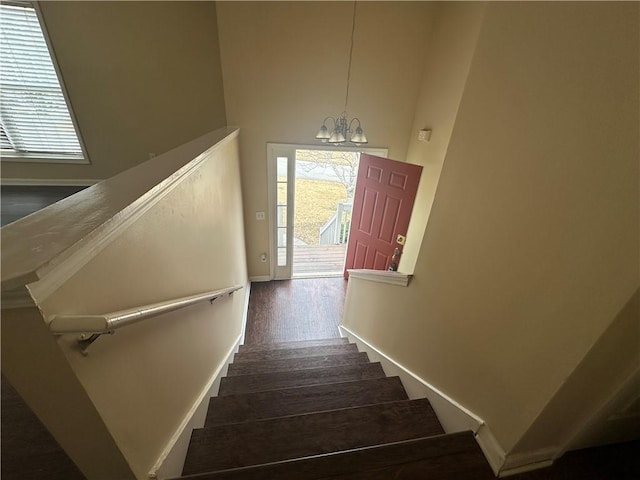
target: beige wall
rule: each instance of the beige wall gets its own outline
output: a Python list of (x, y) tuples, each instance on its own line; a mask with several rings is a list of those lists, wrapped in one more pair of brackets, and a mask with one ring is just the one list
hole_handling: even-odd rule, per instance
[[(242, 126), (241, 148), (249, 272), (251, 276), (269, 275), (268, 264), (260, 263), (259, 254), (269, 250), (268, 222), (255, 220), (255, 211), (267, 211), (267, 177), (266, 142), (315, 144), (315, 135), (324, 117), (338, 115), (344, 108), (345, 91), (353, 4), (349, 2), (220, 2), (218, 6), (220, 41), (228, 124)], [(415, 104), (421, 80), (433, 5), (426, 2), (359, 2), (358, 6), (348, 112), (361, 119), (372, 147), (389, 147), (389, 158), (405, 160), (409, 130), (413, 121)]]
[(41, 2), (41, 10), (92, 165), (24, 164), (2, 162), (2, 178), (43, 179), (104, 179), (148, 159), (148, 153), (160, 154), (203, 134), (226, 124), (218, 41), (215, 2)]
[[(246, 270), (243, 246), (242, 206), (237, 148), (236, 141), (216, 154), (110, 245), (45, 302), (42, 308), (45, 314), (113, 311), (237, 284), (246, 285)], [(60, 346), (110, 429), (120, 448), (139, 478), (147, 474), (212, 374), (240, 334), (244, 302), (243, 290), (231, 299), (218, 300), (214, 305), (201, 304), (132, 326), (97, 342), (86, 358), (71, 349), (72, 336), (64, 337)]]
[[(407, 240), (398, 270), (407, 273), (413, 272), (440, 176), (441, 171), (475, 48), (486, 5), (484, 2), (440, 2), (436, 13), (432, 35), (425, 51), (425, 70), (419, 96), (417, 101), (413, 126), (411, 130), (406, 161), (424, 166), (407, 235)], [(426, 143), (418, 141), (418, 132), (425, 128), (432, 130), (430, 142)]]
[[(508, 454), (534, 425), (567, 379), (607, 330), (638, 287), (638, 145), (638, 4), (630, 3), (493, 3), (488, 5), (446, 156), (435, 199), (410, 286), (405, 288), (350, 281), (344, 325), (483, 418)], [(535, 437), (535, 447), (556, 445), (556, 432), (549, 430)], [(612, 373), (598, 369), (592, 372), (592, 389), (606, 388), (597, 379)], [(556, 414), (552, 419), (562, 431), (576, 423)]]
[[(592, 420), (593, 414), (601, 414), (600, 409), (612, 400), (612, 394), (622, 388), (629, 377), (640, 370), (640, 290), (636, 291), (608, 328), (584, 357), (570, 377), (561, 385), (553, 399), (549, 401), (529, 430), (513, 449), (514, 453), (540, 450), (549, 445), (549, 438), (555, 439), (557, 446), (561, 447), (573, 443), (585, 427), (591, 427), (592, 431), (606, 432), (607, 436), (600, 438), (596, 435), (590, 440), (594, 443), (579, 446), (583, 448), (596, 444), (600, 441), (612, 442), (635, 439), (640, 434), (637, 428), (640, 418), (631, 416), (621, 419), (620, 425), (613, 426), (611, 416), (619, 412), (611, 408), (597, 426), (591, 425), (585, 419)], [(636, 400), (640, 397), (640, 391), (637, 384), (631, 393), (631, 399)], [(620, 409), (628, 406), (629, 403), (616, 406)], [(599, 388), (593, 388), (596, 381)]]
[[(224, 143), (205, 155), (197, 167), (166, 189), (156, 189), (160, 196), (136, 221), (127, 226), (128, 219), (116, 213), (114, 223), (125, 222), (126, 228), (113, 234), (107, 221), (84, 238), (89, 249), (80, 250), (30, 288), (45, 319), (57, 314), (94, 314), (107, 313), (236, 285), (247, 286), (237, 135), (233, 133)], [(91, 346), (86, 357), (74, 346), (78, 335), (64, 335), (57, 340), (58, 356), (64, 355), (65, 361), (59, 368), (74, 373), (72, 378), (91, 401), (85, 408), (94, 408), (137, 479), (147, 478), (149, 472), (241, 334), (246, 289), (210, 304), (206, 302), (137, 323), (100, 338)], [(101, 190), (103, 206), (95, 210), (109, 210), (109, 202), (119, 202), (125, 188), (134, 189), (145, 182), (150, 161), (107, 181)], [(41, 400), (65, 394), (27, 377), (21, 381), (33, 391), (25, 399), (36, 412), (46, 407)], [(33, 341), (15, 353), (34, 370), (51, 368), (38, 353), (40, 343)], [(39, 285), (78, 263), (83, 266), (50, 295)], [(61, 443), (82, 441), (75, 431), (62, 431), (57, 438)], [(8, 229), (31, 228), (34, 222), (16, 222)], [(124, 478), (114, 468), (98, 478)], [(44, 210), (33, 215), (43, 217), (51, 213)], [(157, 160), (175, 155), (175, 151)], [(58, 264), (56, 258), (48, 264)]]

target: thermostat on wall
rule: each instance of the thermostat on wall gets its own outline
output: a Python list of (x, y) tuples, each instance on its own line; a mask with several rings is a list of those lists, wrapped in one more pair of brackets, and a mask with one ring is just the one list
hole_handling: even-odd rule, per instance
[(419, 131), (419, 135), (418, 137), (419, 141), (426, 142), (430, 141), (431, 133), (431, 129), (423, 129)]

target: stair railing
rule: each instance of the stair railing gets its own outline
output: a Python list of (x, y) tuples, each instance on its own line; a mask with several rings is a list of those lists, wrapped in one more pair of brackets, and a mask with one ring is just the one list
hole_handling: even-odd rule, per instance
[(323, 245), (336, 243), (337, 221), (337, 212), (328, 220), (328, 222), (320, 228), (319, 235), (319, 244)]
[(352, 209), (352, 203), (347, 203), (339, 202), (337, 208), (336, 213), (328, 220), (326, 224), (320, 227), (319, 236), (319, 244), (342, 244), (347, 242), (350, 217), (350, 213)]
[(231, 295), (243, 286), (236, 285), (221, 289), (204, 292), (199, 294), (177, 298), (170, 300), (105, 314), (57, 315), (53, 315), (49, 323), (49, 328), (52, 333), (60, 335), (77, 333), (81, 334), (78, 340), (78, 344), (82, 352), (86, 354), (87, 348), (103, 334), (113, 334), (115, 330), (159, 315), (180, 309), (205, 301), (212, 303), (218, 298)]

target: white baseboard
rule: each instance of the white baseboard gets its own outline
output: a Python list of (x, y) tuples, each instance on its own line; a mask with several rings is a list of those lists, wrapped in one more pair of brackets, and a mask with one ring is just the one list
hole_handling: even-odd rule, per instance
[(476, 433), (476, 440), (495, 475), (498, 476), (504, 464), (506, 455), (503, 449), (489, 428), (483, 425)]
[(12, 178), (2, 178), (1, 185), (6, 186), (89, 186), (99, 182), (102, 180), (96, 179), (46, 179)]
[(148, 478), (154, 480), (161, 480), (181, 477), (185, 461), (192, 430), (204, 426), (210, 398), (218, 394), (221, 378), (227, 374), (228, 366), (232, 361), (234, 355), (238, 350), (239, 345), (243, 344), (247, 318), (250, 283), (245, 288), (245, 298), (242, 325), (240, 334), (222, 362), (217, 367), (176, 431), (165, 447), (162, 453), (149, 473)]
[(431, 404), (446, 433), (450, 433), (470, 430), (474, 432), (477, 441), (493, 471), (496, 476), (503, 477), (541, 468), (551, 465), (559, 449), (554, 447), (538, 451), (512, 455), (507, 455), (484, 420), (438, 389), (372, 345), (344, 326), (339, 325), (341, 335), (357, 345), (359, 350), (366, 352), (370, 360), (374, 362), (380, 362), (386, 375), (399, 377), (410, 399), (427, 398)]
[(542, 468), (547, 467), (552, 465), (559, 449), (558, 447), (552, 447), (546, 449), (507, 456), (503, 465), (499, 473), (499, 477), (506, 477), (517, 474), (535, 470)]
[(340, 324), (341, 335), (348, 337), (350, 341), (356, 343), (360, 351), (365, 351), (371, 361), (380, 362), (386, 375), (399, 377), (410, 399), (421, 398), (427, 398), (431, 404), (446, 433), (450, 433), (469, 430), (473, 431), (482, 450), (496, 476), (500, 473), (505, 462), (505, 453), (484, 420), (438, 389), (403, 366), (344, 326)]
[(237, 340), (212, 375), (191, 408), (185, 416), (178, 429), (168, 443), (148, 475), (149, 479), (160, 480), (181, 477), (192, 430), (196, 428), (203, 428), (210, 398), (216, 395), (219, 388), (221, 378), (226, 375), (228, 367), (241, 342), (241, 335)]
[(361, 338), (346, 327), (340, 325), (341, 334), (357, 345), (360, 351), (365, 351), (372, 362), (380, 362), (386, 375), (391, 376), (399, 376), (410, 399), (421, 398), (427, 398), (431, 404), (446, 433), (450, 433), (470, 430), (475, 433), (485, 423), (482, 419), (423, 379), (418, 376)]
[(249, 278), (250, 282), (266, 282), (271, 280), (271, 277), (268, 275), (263, 275), (259, 276), (253, 276)]

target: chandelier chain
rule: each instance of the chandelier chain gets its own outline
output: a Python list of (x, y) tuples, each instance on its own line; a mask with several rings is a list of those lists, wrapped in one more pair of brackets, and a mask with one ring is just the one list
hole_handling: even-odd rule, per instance
[(357, 1), (354, 1), (353, 10), (352, 20), (351, 41), (349, 53), (349, 57), (347, 77), (346, 90), (345, 103), (344, 110), (346, 111), (347, 109), (349, 92), (351, 71), (352, 58), (354, 43), (354, 39), (356, 16), (356, 11)]
[[(357, 4), (357, 0), (353, 2), (353, 10), (352, 23), (348, 61), (346, 88), (344, 109), (341, 114), (335, 117), (327, 116), (324, 120), (315, 138), (331, 145), (341, 145), (345, 143), (353, 144), (357, 146), (369, 143), (361, 125), (359, 118), (353, 118), (349, 121), (347, 114), (353, 53), (356, 21)], [(332, 122), (333, 126), (330, 130), (327, 126), (327, 122)], [(355, 128), (351, 127), (355, 125)]]

